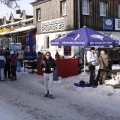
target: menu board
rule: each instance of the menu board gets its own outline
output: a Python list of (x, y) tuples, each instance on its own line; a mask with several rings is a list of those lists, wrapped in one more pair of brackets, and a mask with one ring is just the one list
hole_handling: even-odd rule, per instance
[(64, 55), (67, 56), (71, 55), (71, 46), (64, 46)]

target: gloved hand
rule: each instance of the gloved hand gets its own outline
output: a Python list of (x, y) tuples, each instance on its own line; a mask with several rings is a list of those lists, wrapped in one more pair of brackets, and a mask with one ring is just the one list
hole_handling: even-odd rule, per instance
[(51, 68), (51, 71), (54, 71), (54, 68)]

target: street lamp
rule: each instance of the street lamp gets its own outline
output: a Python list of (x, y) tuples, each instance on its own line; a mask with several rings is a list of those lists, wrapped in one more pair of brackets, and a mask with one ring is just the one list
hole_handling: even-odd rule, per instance
[(21, 8), (20, 7), (17, 2), (18, 1), (20, 0), (0, 0), (1, 4), (3, 4), (8, 5), (6, 6), (13, 9), (17, 8)]

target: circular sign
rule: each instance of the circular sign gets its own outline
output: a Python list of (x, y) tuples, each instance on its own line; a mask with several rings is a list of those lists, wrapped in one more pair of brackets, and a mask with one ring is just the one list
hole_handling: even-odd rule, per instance
[(105, 21), (106, 25), (111, 26), (112, 24), (112, 20), (109, 19)]

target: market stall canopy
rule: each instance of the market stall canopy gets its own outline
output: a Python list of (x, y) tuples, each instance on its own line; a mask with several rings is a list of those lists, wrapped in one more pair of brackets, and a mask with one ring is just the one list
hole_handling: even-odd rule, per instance
[(65, 46), (104, 46), (108, 45), (106, 46), (113, 45), (115, 42), (115, 40), (110, 37), (105, 35), (101, 33), (86, 27), (86, 26), (83, 27), (77, 30), (75, 30), (69, 33), (62, 37), (52, 40), (51, 43), (52, 46), (60, 46), (58, 45)]
[(28, 36), (26, 40), (26, 51), (24, 53), (24, 59), (27, 60), (32, 60), (36, 59), (36, 54), (34, 41), (32, 33), (32, 31), (29, 31)]
[[(101, 33), (94, 30), (90, 29), (85, 26), (77, 30), (75, 30), (69, 33), (62, 37), (52, 40), (51, 43), (52, 46), (109, 46), (115, 44), (115, 40)], [(85, 52), (84, 54), (84, 74), (85, 72)]]

